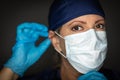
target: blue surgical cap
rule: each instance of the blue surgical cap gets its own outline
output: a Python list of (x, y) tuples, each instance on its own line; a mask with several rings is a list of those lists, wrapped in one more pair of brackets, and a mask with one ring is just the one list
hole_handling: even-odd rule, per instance
[(48, 20), (49, 26), (49, 30), (53, 30), (53, 31), (57, 29), (67, 22), (73, 19), (83, 15), (92, 14), (96, 14), (102, 16), (104, 19), (105, 15), (104, 12), (101, 6), (99, 1), (97, 0), (55, 0), (50, 7), (49, 11)]

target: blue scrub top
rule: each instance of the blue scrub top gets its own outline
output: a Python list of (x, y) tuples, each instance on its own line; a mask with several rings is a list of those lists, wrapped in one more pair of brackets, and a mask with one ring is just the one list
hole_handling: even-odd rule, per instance
[[(49, 68), (41, 72), (34, 75), (24, 76), (23, 77), (18, 79), (19, 80), (61, 80), (60, 73), (60, 69), (59, 68), (53, 69), (49, 69)], [(100, 72), (104, 74), (107, 78), (109, 80), (120, 80), (120, 72), (115, 71), (108, 69), (101, 69)]]

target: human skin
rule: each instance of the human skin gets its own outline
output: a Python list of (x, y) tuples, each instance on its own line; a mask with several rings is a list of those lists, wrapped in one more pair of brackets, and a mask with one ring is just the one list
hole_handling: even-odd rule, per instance
[[(86, 31), (90, 29), (95, 29), (97, 31), (105, 31), (105, 19), (101, 16), (94, 14), (87, 14), (89, 15), (84, 15), (71, 20), (61, 26), (60, 29), (59, 34), (63, 37), (74, 34), (79, 33), (85, 32)], [(61, 62), (62, 60), (61, 67), (61, 79), (64, 80), (77, 80), (78, 77), (82, 75), (82, 74), (73, 68), (66, 58), (62, 57), (61, 58)], [(65, 42), (65, 40), (56, 35), (54, 31), (50, 30), (49, 33), (49, 37), (51, 40), (52, 44), (57, 51), (62, 51), (64, 55), (66, 55)]]
[(5, 67), (0, 71), (0, 80), (16, 80), (19, 76), (10, 69)]
[[(90, 29), (95, 29), (97, 31), (104, 31), (105, 29), (105, 22), (104, 18), (98, 15), (88, 14), (90, 15), (86, 15), (78, 17), (72, 20), (71, 20), (63, 25), (61, 26), (59, 34), (64, 37), (68, 35), (76, 34), (77, 33), (81, 33), (86, 31)], [(82, 74), (75, 70), (63, 56), (61, 59), (62, 60), (61, 67), (61, 79), (64, 80), (77, 80), (77, 79), (81, 74), (82, 76)], [(54, 31), (51, 31), (50, 29), (49, 34), (49, 38), (50, 38), (53, 45), (55, 49), (59, 50), (57, 51), (62, 51), (64, 55), (66, 55), (65, 44), (65, 43), (64, 39), (60, 38), (59, 36), (55, 35)], [(14, 73), (11, 69), (7, 68), (4, 67), (0, 72), (0, 80), (16, 80), (18, 77), (18, 75)]]

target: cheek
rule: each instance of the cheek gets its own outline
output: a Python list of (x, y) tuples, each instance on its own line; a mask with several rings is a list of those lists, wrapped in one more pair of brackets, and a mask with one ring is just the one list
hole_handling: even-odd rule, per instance
[(65, 45), (65, 40), (61, 39), (60, 42), (60, 46), (62, 50), (63, 53), (66, 54)]
[(61, 27), (60, 33), (63, 37), (68, 35), (72, 34), (71, 29), (69, 27), (63, 26), (65, 27)]

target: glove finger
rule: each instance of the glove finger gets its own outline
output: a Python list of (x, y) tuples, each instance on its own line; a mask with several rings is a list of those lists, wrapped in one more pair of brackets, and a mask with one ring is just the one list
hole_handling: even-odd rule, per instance
[(23, 32), (25, 28), (30, 28), (30, 23), (26, 22), (24, 23), (19, 24), (17, 28), (17, 32), (18, 34)]
[(24, 28), (26, 29), (24, 29), (22, 34), (26, 36), (26, 37), (30, 37), (34, 34), (34, 30), (28, 29)]
[(33, 23), (31, 24), (35, 26), (35, 31), (39, 33), (39, 36), (46, 37), (48, 37), (48, 29), (45, 25), (36, 23)]
[(88, 72), (88, 73), (81, 76), (76, 80), (107, 80), (105, 76), (102, 74), (98, 72), (94, 71), (92, 71)]
[(47, 39), (43, 41), (43, 42), (39, 44), (37, 48), (39, 51), (41, 53), (45, 52), (48, 47), (49, 47), (51, 42), (50, 39), (47, 38)]
[(46, 26), (42, 24), (36, 23), (32, 22), (34, 23), (25, 22), (20, 24), (19, 24), (17, 28), (17, 32), (20, 33), (23, 29), (27, 28), (30, 29), (38, 31), (36, 30), (40, 31), (44, 31), (42, 32), (47, 31), (48, 31), (48, 30), (47, 26)]
[(48, 37), (48, 32), (43, 31), (45, 32), (41, 31), (43, 32), (38, 32), (39, 36), (44, 37)]
[(48, 37), (48, 32), (46, 31), (42, 32), (44, 31), (39, 32), (41, 31), (33, 31), (33, 33), (32, 34), (34, 38), (34, 34), (36, 38), (37, 36), (40, 37)]
[(31, 23), (31, 27), (34, 29), (30, 29), (35, 31), (33, 32), (38, 32), (39, 34), (39, 36), (46, 37), (48, 37), (48, 29), (45, 25), (37, 23)]
[(48, 33), (46, 32), (40, 32), (42, 33), (38, 32), (32, 32), (30, 35), (30, 37), (36, 41), (38, 38), (42, 36), (43, 37), (48, 37)]
[[(37, 40), (39, 36), (46, 37), (48, 37), (48, 31), (47, 33), (48, 29), (45, 25), (36, 23), (31, 23), (25, 22), (23, 23), (19, 25), (18, 24), (17, 32), (17, 36), (16, 40), (18, 41), (22, 41), (27, 40), (24, 42), (30, 42), (28, 41), (32, 42), (29, 40), (34, 39), (31, 41), (36, 41)], [(37, 36), (36, 34), (37, 32)]]
[(33, 32), (35, 33), (31, 34), (31, 38), (35, 40), (34, 41), (38, 40), (39, 36), (38, 32)]
[(36, 31), (40, 31), (43, 32), (46, 31), (44, 32), (48, 31), (47, 25), (46, 27), (44, 24), (35, 23), (31, 23), (32, 26), (34, 26)]
[(33, 37), (34, 31), (29, 29), (24, 28), (26, 29), (22, 30), (24, 31), (19, 34), (17, 34), (17, 39), (16, 37), (17, 41), (28, 41), (28, 43), (31, 39), (35, 39)]
[(50, 45), (51, 42), (50, 39), (47, 38), (47, 39), (43, 41), (43, 42), (39, 44), (37, 48), (38, 53), (37, 56), (38, 54), (42, 55), (47, 49)]
[[(44, 53), (49, 46), (51, 42), (49, 41), (51, 40), (47, 39), (43, 41), (34, 51), (34, 53), (33, 51), (30, 55), (31, 58), (30, 59), (32, 63), (30, 64), (32, 64), (38, 60)], [(32, 59), (33, 58), (35, 59)]]

